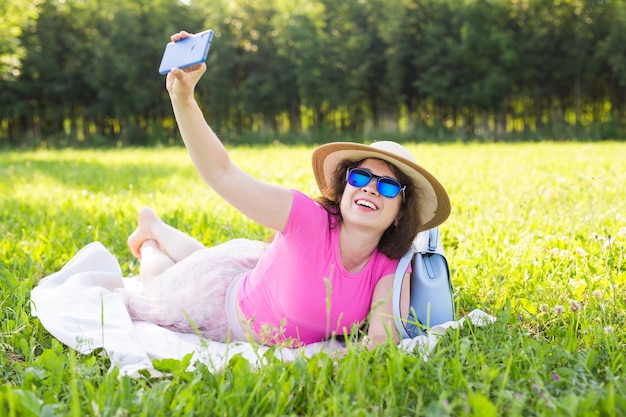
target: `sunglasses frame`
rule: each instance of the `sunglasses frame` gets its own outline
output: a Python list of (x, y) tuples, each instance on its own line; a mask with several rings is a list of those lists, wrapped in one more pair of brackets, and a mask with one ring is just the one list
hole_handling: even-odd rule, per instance
[[(396, 197), (401, 193), (402, 193), (403, 202), (405, 198), (405, 193), (406, 185), (401, 184), (400, 182), (393, 178), (386, 176), (379, 176), (374, 174), (370, 171), (364, 168), (356, 167), (351, 168), (347, 168), (346, 175), (346, 183), (354, 187), (362, 188), (369, 184), (374, 178), (376, 181), (376, 188), (378, 193), (383, 197), (392, 199)], [(396, 183), (399, 187), (397, 194), (393, 196), (384, 195), (381, 191), (381, 179), (392, 183)], [(368, 182), (360, 186), (354, 185), (350, 183), (350, 174), (355, 170), (362, 171), (356, 174), (370, 177)], [(366, 173), (367, 175), (362, 174)]]

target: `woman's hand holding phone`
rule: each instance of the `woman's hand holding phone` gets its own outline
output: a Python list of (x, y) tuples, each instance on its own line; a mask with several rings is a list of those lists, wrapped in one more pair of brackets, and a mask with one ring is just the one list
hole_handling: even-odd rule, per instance
[(163, 75), (168, 73), (174, 68), (178, 68), (183, 69), (193, 67), (203, 63), (206, 61), (210, 45), (214, 34), (213, 30), (210, 29), (193, 35), (185, 31), (179, 32), (171, 36), (171, 42), (167, 44), (160, 64), (159, 71)]

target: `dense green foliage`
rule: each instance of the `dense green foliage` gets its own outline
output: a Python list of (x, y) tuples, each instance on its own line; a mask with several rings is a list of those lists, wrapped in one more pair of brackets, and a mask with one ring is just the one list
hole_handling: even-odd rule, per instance
[(617, 139), (626, 137), (626, 2), (614, 0), (233, 0), (107, 0), (41, 0), (34, 2), (3, 0), (0, 10), (6, 18), (0, 19), (0, 142), (8, 145), (47, 143), (79, 145), (171, 143), (177, 134), (161, 76), (157, 72), (164, 45), (175, 30), (199, 31), (211, 27), (217, 32), (210, 52), (208, 73), (199, 87), (198, 98), (215, 128), (228, 140), (244, 140), (249, 132), (261, 133), (270, 140), (288, 141), (295, 136), (324, 142), (338, 132), (358, 137), (390, 134), (439, 140), (449, 138), (496, 140), (505, 138), (558, 139), (568, 138)]
[[(626, 143), (541, 143), (537, 144), (407, 145), (446, 186), (452, 201), (452, 215), (440, 228), (452, 271), (458, 313), (462, 316), (477, 307), (495, 316), (498, 322), (484, 327), (465, 326), (442, 337), (428, 359), (400, 352), (393, 344), (368, 353), (354, 347), (345, 358), (336, 362), (325, 354), (285, 364), (268, 356), (268, 364), (255, 371), (244, 359), (234, 358), (222, 373), (212, 374), (203, 366), (185, 373), (187, 362), (163, 361), (156, 365), (168, 374), (163, 378), (119, 378), (104, 355), (78, 355), (52, 338), (30, 314), (29, 291), (40, 278), (60, 269), (79, 248), (98, 239), (118, 258), (125, 274), (136, 272), (136, 264), (125, 245), (126, 237), (135, 227), (138, 208), (149, 204), (169, 222), (210, 245), (235, 237), (266, 238), (269, 232), (236, 213), (201, 182), (184, 150), (179, 148), (134, 150), (4, 152), (0, 156), (0, 307), (0, 415), (7, 416), (258, 416), (410, 416), (626, 416), (626, 187)], [(316, 189), (309, 165), (311, 147), (230, 148), (231, 158), (253, 176), (315, 195)]]

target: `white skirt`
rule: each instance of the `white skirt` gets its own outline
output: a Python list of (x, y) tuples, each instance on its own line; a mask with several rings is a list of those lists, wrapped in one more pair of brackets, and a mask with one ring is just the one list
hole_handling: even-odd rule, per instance
[[(205, 338), (210, 340), (224, 342), (231, 338), (231, 331), (235, 332), (236, 339), (240, 337), (241, 327), (237, 328), (236, 304), (230, 303), (230, 313), (226, 308), (226, 296), (230, 286), (238, 278), (251, 270), (265, 250), (267, 243), (245, 239), (235, 239), (213, 247), (198, 251), (169, 268), (160, 275), (153, 278), (138, 291), (122, 290), (128, 311), (133, 320), (151, 322), (174, 331), (200, 334)], [(232, 289), (231, 294), (236, 296), (236, 289)]]

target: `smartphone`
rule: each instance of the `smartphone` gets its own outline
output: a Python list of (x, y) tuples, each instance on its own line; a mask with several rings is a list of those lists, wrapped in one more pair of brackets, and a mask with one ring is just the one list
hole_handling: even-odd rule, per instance
[(214, 31), (210, 29), (191, 36), (182, 40), (175, 42), (171, 42), (167, 44), (165, 49), (159, 69), (159, 74), (167, 74), (173, 68), (184, 68), (205, 62), (207, 57), (210, 45), (213, 37)]

